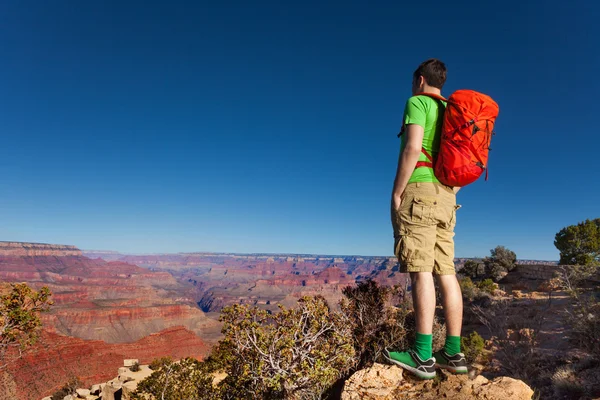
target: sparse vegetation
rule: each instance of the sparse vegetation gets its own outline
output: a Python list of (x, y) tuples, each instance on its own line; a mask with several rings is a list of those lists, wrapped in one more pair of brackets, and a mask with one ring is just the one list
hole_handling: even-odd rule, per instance
[(570, 336), (576, 346), (588, 352), (597, 359), (600, 360), (600, 302), (594, 298), (591, 297), (583, 299), (581, 298), (577, 300), (573, 311), (569, 316), (569, 322), (571, 326)]
[(589, 278), (590, 279), (597, 272), (598, 268), (595, 264), (589, 264), (587, 265), (560, 266), (556, 272), (556, 277), (558, 280), (559, 287), (564, 290), (576, 299), (577, 299), (582, 291), (581, 288)]
[(135, 362), (130, 368), (130, 371), (135, 372), (141, 371), (140, 370), (140, 366), (139, 362)]
[(150, 369), (154, 371), (158, 370), (161, 368), (165, 365), (172, 363), (174, 361), (169, 357), (162, 357), (157, 359), (153, 360), (149, 366)]
[[(271, 314), (254, 307), (236, 305), (225, 308), (221, 316), (224, 337), (204, 362), (187, 359), (178, 363), (166, 358), (153, 361), (151, 367), (155, 372), (139, 386), (135, 399), (142, 399), (145, 394), (151, 394), (157, 398), (217, 399), (319, 399), (338, 380), (356, 369), (380, 360), (383, 347), (407, 347), (414, 336), (414, 313), (403, 300), (398, 307), (392, 306), (394, 290), (380, 287), (374, 282), (368, 281), (344, 290), (345, 299), (340, 303), (341, 311), (332, 311), (323, 297), (303, 297), (295, 308), (281, 308), (279, 313)], [(441, 348), (445, 338), (445, 327), (436, 319), (434, 330), (434, 347)], [(218, 372), (226, 376), (217, 385), (212, 385), (213, 374)]]
[(200, 399), (204, 400), (221, 399), (217, 392), (212, 385), (213, 378), (202, 365), (202, 363), (192, 358), (186, 358), (176, 362), (164, 357), (161, 361), (155, 364), (156, 370), (147, 378), (138, 384), (138, 388), (131, 398), (133, 400), (146, 400), (145, 394), (152, 395), (154, 399), (169, 400), (192, 399)]
[[(353, 328), (352, 336), (355, 349), (357, 362), (355, 369), (361, 369), (369, 366), (376, 361), (383, 362), (382, 355), (384, 348), (407, 349), (413, 341), (415, 324), (413, 311), (409, 296), (397, 296), (396, 289), (381, 287), (373, 281), (365, 281), (354, 287), (346, 287), (343, 292), (345, 298), (341, 303), (342, 311), (350, 322)], [(445, 327), (436, 316), (434, 321), (433, 334), (433, 347), (438, 348), (442, 347), (445, 339)], [(399, 298), (399, 303), (392, 306), (394, 297)]]
[(465, 277), (461, 279), (459, 279), (459, 284), (461, 289), (462, 295), (464, 300), (469, 301), (473, 301), (477, 294), (477, 289), (470, 277)]
[(482, 353), (484, 348), (485, 343), (483, 338), (474, 330), (471, 334), (465, 337), (461, 337), (461, 347), (462, 351), (465, 355), (467, 362), (471, 364), (477, 361), (477, 360)]
[(81, 387), (81, 381), (76, 377), (71, 377), (65, 384), (63, 387), (51, 395), (52, 400), (63, 400), (66, 396), (74, 394), (77, 388)]
[(494, 281), (497, 282), (516, 267), (516, 263), (517, 257), (515, 253), (503, 246), (498, 246), (490, 251), (491, 255), (490, 257), (486, 257), (484, 261), (485, 267), (485, 275)]
[(476, 278), (484, 272), (484, 266), (482, 262), (478, 260), (467, 260), (464, 264), (462, 270), (461, 268), (460, 273), (467, 277), (472, 278)]
[(495, 354), (502, 365), (503, 373), (524, 380), (531, 380), (533, 376), (539, 372), (535, 364), (539, 362), (539, 356), (536, 351), (538, 335), (544, 322), (545, 313), (538, 310), (549, 306), (545, 300), (537, 306), (522, 307), (514, 300), (500, 300), (495, 302), (489, 307), (484, 309), (474, 305), (473, 310), (483, 325), (487, 327), (493, 339), (496, 350)]
[(220, 318), (224, 323), (223, 332), (225, 336), (222, 347), (231, 352), (226, 369), (228, 376), (223, 382), (222, 389), (226, 392), (234, 394), (236, 398), (266, 397), (274, 399), (279, 398), (317, 398), (342, 375), (353, 366), (355, 353), (352, 341), (351, 326), (343, 314), (332, 311), (324, 298), (319, 296), (301, 298), (297, 307), (289, 309), (280, 306), (280, 313), (272, 315), (257, 308), (235, 305), (224, 309)]
[(38, 340), (41, 323), (39, 314), (48, 311), (52, 303), (50, 299), (51, 294), (48, 288), (44, 287), (37, 291), (25, 284), (11, 284), (6, 293), (0, 296), (0, 369), (7, 365), (4, 363), (6, 352), (9, 348), (18, 349), (19, 354), (27, 347), (34, 344)]
[(494, 295), (497, 289), (498, 289), (498, 285), (492, 281), (492, 279), (487, 278), (477, 284), (477, 288), (482, 291), (491, 295)]
[(583, 398), (585, 394), (585, 390), (577, 378), (576, 371), (572, 365), (559, 367), (552, 375), (551, 380), (555, 396), (561, 399), (579, 399)]

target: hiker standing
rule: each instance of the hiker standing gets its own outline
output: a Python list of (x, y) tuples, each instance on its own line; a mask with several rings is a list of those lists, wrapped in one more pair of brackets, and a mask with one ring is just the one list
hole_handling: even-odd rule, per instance
[[(434, 174), (433, 161), (439, 152), (444, 114), (447, 103), (441, 99), (441, 90), (446, 80), (446, 68), (444, 63), (434, 58), (420, 64), (413, 76), (412, 93), (405, 106), (401, 136), (401, 150), (392, 195), (392, 223), (394, 231), (394, 251), (400, 265), (400, 271), (410, 273), (416, 324), (416, 337), (414, 346), (406, 351), (388, 350), (384, 353), (388, 359), (424, 379), (435, 378), (435, 366), (448, 369), (456, 373), (467, 373), (466, 359), (460, 348), (463, 307), (461, 290), (456, 277), (454, 262), (454, 230), (456, 222), (456, 194), (459, 188), (441, 184)], [(447, 335), (444, 348), (432, 355), (432, 333), (436, 300), (434, 284), (434, 274), (439, 284), (446, 319)]]

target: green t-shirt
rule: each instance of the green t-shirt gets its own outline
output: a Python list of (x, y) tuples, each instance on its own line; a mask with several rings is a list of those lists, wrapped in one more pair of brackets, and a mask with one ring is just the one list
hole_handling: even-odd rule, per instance
[[(428, 153), (435, 157), (439, 151), (441, 136), (441, 131), (446, 103), (424, 96), (417, 96), (410, 97), (406, 104), (404, 112), (403, 121), (404, 127), (410, 124), (415, 124), (424, 128), (424, 134), (422, 146)], [(424, 167), (420, 167), (415, 169), (408, 183), (423, 182), (429, 182), (440, 183), (435, 176), (432, 168)], [(407, 140), (406, 134), (401, 135), (401, 151), (405, 148)], [(429, 161), (424, 154), (420, 154), (419, 161)], [(439, 107), (441, 102), (444, 107)]]

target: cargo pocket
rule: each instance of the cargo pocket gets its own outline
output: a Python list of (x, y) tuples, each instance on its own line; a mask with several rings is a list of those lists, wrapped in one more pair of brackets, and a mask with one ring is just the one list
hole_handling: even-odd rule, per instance
[(395, 238), (394, 249), (394, 253), (398, 261), (401, 268), (405, 266), (411, 262), (412, 257), (412, 253), (411, 248), (408, 244), (411, 239), (406, 229), (401, 229), (399, 235)]
[(435, 210), (437, 206), (437, 199), (428, 197), (415, 197), (412, 202), (411, 209), (411, 222), (416, 224), (425, 225), (431, 225), (435, 224)]

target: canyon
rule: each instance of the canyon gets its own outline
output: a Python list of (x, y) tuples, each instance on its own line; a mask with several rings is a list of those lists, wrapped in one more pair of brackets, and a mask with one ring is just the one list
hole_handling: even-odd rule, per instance
[(178, 325), (153, 334), (131, 343), (110, 344), (97, 340), (84, 340), (57, 334), (44, 330), (38, 342), (20, 358), (15, 358), (6, 369), (0, 371), (0, 400), (29, 399), (38, 399), (50, 395), (63, 386), (70, 378), (77, 377), (83, 386), (111, 379), (115, 369), (127, 358), (135, 358), (146, 364), (159, 357), (168, 356), (178, 359), (188, 357), (202, 358), (209, 352), (209, 346), (192, 332)]
[[(41, 340), (20, 359), (15, 359), (0, 376), (0, 392), (19, 391), (21, 398), (32, 398), (43, 395), (41, 388), (57, 389), (74, 374), (85, 382), (100, 381), (109, 377), (105, 372), (112, 371), (126, 358), (137, 358), (147, 363), (154, 358), (165, 356), (180, 358), (185, 356), (204, 357), (221, 336), (218, 318), (221, 310), (231, 304), (246, 304), (277, 313), (279, 306), (293, 307), (301, 296), (322, 295), (333, 308), (338, 306), (344, 288), (361, 280), (372, 279), (382, 285), (399, 287), (405, 290), (409, 287), (408, 275), (399, 272), (396, 259), (389, 257), (343, 256), (326, 256), (303, 254), (261, 254), (193, 253), (134, 255), (108, 251), (82, 251), (74, 246), (15, 242), (0, 242), (0, 283), (25, 282), (36, 289), (46, 286), (51, 290), (54, 303), (49, 312), (42, 315), (43, 329)], [(466, 259), (456, 259), (459, 268)]]

